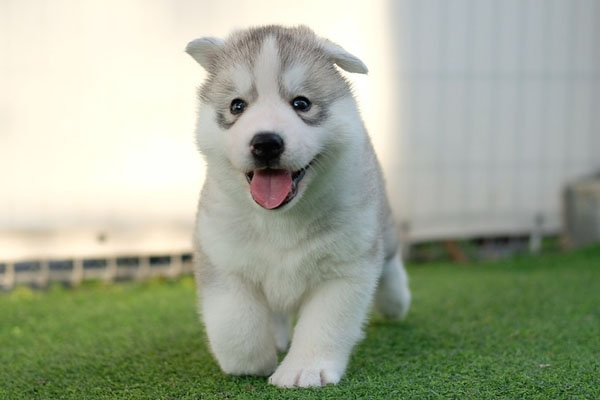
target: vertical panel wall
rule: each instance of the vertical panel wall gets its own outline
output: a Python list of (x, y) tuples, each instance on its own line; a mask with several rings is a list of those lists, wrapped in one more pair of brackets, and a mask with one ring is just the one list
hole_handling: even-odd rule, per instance
[(501, 0), (406, 0), (390, 2), (390, 15), (394, 38), (394, 76), (399, 78), (396, 86), (400, 112), (396, 116), (396, 156), (385, 161), (393, 207), (409, 237), (415, 240), (446, 237), (529, 233), (537, 223), (547, 232), (557, 232), (560, 226), (560, 195), (565, 182), (600, 169), (600, 2), (592, 0)]

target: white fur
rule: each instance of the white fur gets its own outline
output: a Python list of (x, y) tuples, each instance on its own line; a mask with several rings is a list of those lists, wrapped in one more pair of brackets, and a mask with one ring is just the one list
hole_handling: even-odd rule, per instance
[(247, 93), (251, 91), (252, 86), (254, 82), (254, 78), (251, 71), (244, 65), (234, 65), (227, 71), (225, 73), (232, 81), (234, 85), (239, 93)]
[[(287, 102), (280, 98), (277, 78), (281, 67), (275, 39), (267, 36), (255, 60), (251, 76), (259, 95), (231, 128), (224, 131), (215, 122), (216, 104), (202, 104), (199, 111), (197, 142), (207, 161), (207, 175), (198, 211), (195, 240), (198, 256), (197, 274), (202, 313), (211, 348), (224, 372), (239, 375), (270, 375), (269, 382), (280, 387), (335, 385), (343, 376), (352, 348), (362, 337), (362, 328), (381, 276), (377, 298), (379, 311), (396, 319), (404, 315), (411, 300), (406, 275), (395, 249), (392, 226), (379, 167), (353, 98), (344, 92), (329, 107), (329, 116), (321, 126), (310, 126), (303, 122)], [(321, 155), (319, 162), (309, 168), (299, 185), (297, 196), (280, 210), (265, 210), (253, 201), (244, 174), (254, 167), (248, 144), (254, 134), (262, 131), (277, 131), (285, 141), (285, 150), (281, 159), (281, 167), (296, 170), (305, 167), (316, 155)], [(293, 91), (305, 79), (303, 66), (296, 66), (283, 75), (283, 84)], [(247, 72), (227, 71), (239, 91), (248, 90)], [(288, 352), (282, 363), (277, 367), (277, 351), (287, 350), (291, 332), (290, 317), (297, 313), (298, 318)], [(360, 69), (355, 57), (348, 54), (346, 67)], [(339, 60), (341, 48), (334, 48)]]
[(290, 69), (284, 72), (283, 77), (283, 81), (284, 85), (292, 91), (298, 91), (302, 84), (306, 78), (306, 67), (301, 64), (297, 64)]
[(388, 318), (396, 319), (400, 319), (404, 317), (408, 311), (411, 301), (411, 295), (408, 286), (408, 277), (398, 254), (396, 254), (393, 258), (385, 262), (383, 268), (382, 275), (375, 299), (376, 306), (379, 312)]
[(254, 66), (254, 72), (255, 80), (259, 96), (270, 96), (271, 98), (278, 93), (278, 81), (273, 77), (276, 77), (280, 69), (280, 62), (278, 54), (277, 45), (274, 37), (271, 36), (266, 38), (262, 45), (262, 47)]

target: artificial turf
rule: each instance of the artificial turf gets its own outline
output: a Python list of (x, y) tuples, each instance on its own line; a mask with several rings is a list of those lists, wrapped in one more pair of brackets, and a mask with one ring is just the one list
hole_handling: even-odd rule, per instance
[(187, 276), (175, 282), (123, 283), (109, 285), (88, 284), (76, 289), (53, 288), (45, 292), (37, 292), (24, 288), (0, 295), (0, 399), (102, 398), (119, 399), (166, 399), (253, 398), (428, 399), (454, 398), (459, 399), (600, 399), (600, 246), (581, 251), (533, 257), (525, 256), (494, 263), (415, 265), (409, 268), (414, 303), (405, 322), (388, 322), (374, 317), (366, 329), (366, 339), (355, 349), (346, 375), (338, 385), (317, 389), (280, 389), (267, 385), (266, 379), (223, 376), (210, 354), (197, 315), (193, 280)]

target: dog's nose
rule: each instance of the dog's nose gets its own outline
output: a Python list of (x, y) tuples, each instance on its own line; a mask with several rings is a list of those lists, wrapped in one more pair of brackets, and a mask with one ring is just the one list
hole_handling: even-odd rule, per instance
[(257, 159), (265, 162), (273, 160), (279, 157), (284, 152), (284, 141), (278, 134), (270, 132), (262, 132), (255, 135), (250, 142), (250, 150), (253, 156)]

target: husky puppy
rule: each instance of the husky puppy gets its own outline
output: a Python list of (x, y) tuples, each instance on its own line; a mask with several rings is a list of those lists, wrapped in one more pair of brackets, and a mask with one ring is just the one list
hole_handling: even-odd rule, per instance
[[(200, 300), (200, 307), (211, 349), (223, 371), (228, 374), (270, 376), (269, 382), (280, 387), (307, 387), (338, 383), (346, 368), (352, 348), (362, 337), (362, 327), (373, 299), (379, 312), (390, 318), (402, 318), (407, 311), (410, 301), (407, 276), (398, 254), (396, 238), (379, 166), (348, 83), (339, 70), (367, 74), (367, 68), (359, 59), (305, 27), (266, 26), (234, 33), (226, 40), (209, 37), (195, 39), (185, 49), (209, 74), (199, 91), (200, 103), (196, 134), (197, 144), (206, 161), (206, 178), (199, 203), (195, 236), (195, 268)], [(290, 349), (279, 366), (277, 351), (285, 351)], [(298, 322), (292, 328), (292, 319), (296, 314)]]

